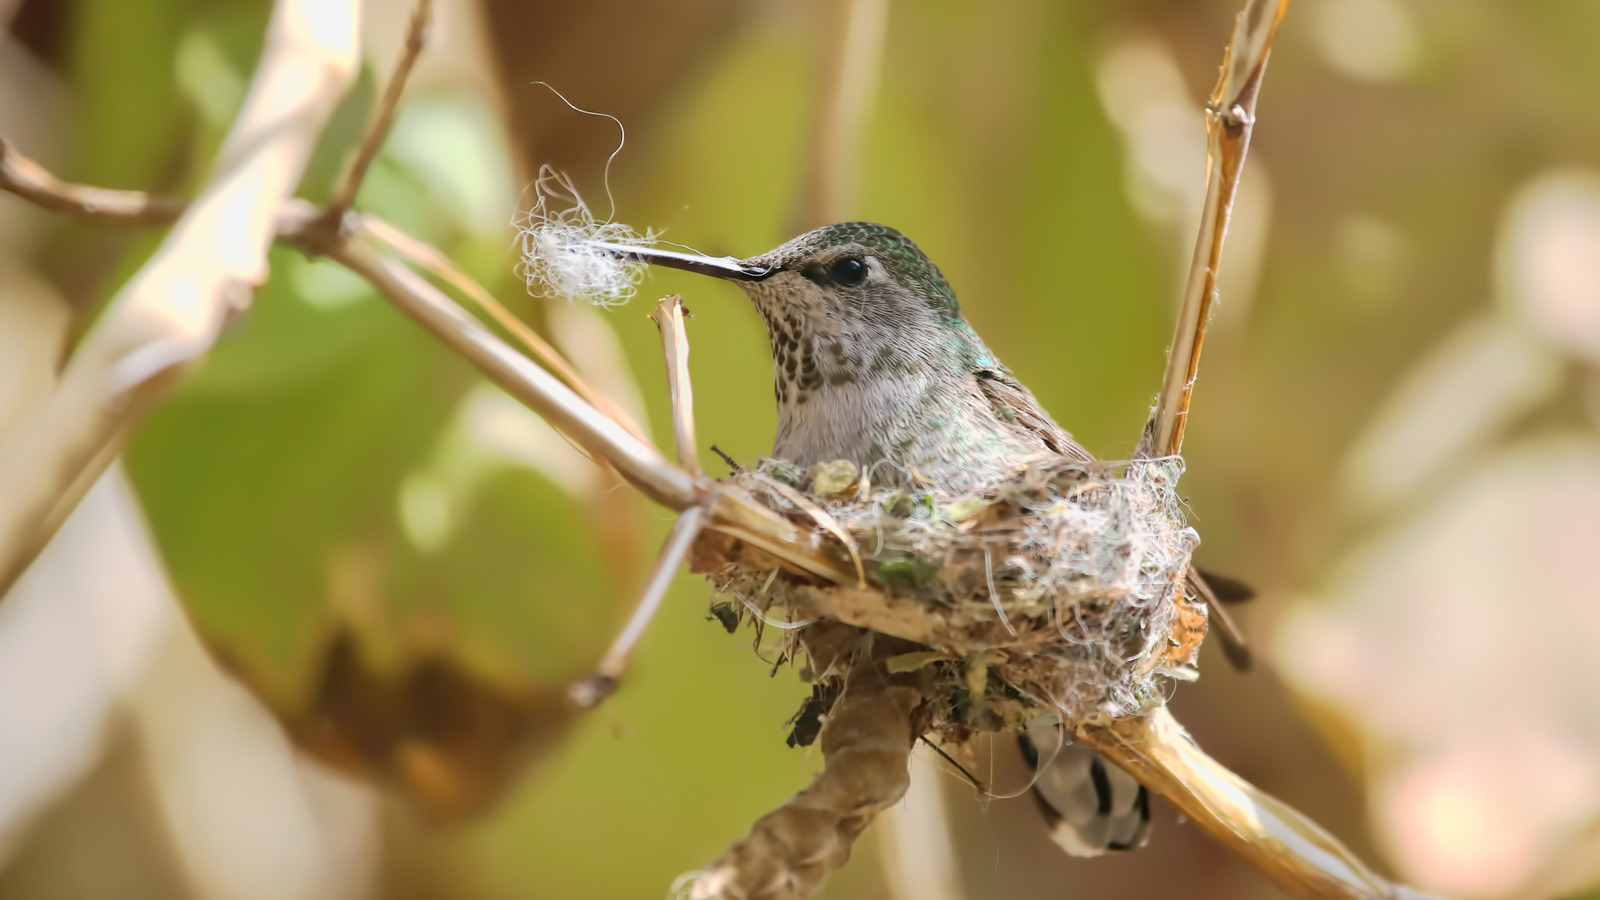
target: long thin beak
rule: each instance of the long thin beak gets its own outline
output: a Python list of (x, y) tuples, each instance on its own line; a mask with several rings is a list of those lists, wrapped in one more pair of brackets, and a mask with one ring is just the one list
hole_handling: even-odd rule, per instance
[(600, 241), (584, 240), (573, 243), (586, 248), (600, 251), (619, 259), (629, 260), (683, 270), (724, 279), (743, 281), (760, 281), (772, 275), (776, 270), (764, 267), (743, 265), (733, 257), (717, 258), (688, 253), (632, 245), (616, 244)]

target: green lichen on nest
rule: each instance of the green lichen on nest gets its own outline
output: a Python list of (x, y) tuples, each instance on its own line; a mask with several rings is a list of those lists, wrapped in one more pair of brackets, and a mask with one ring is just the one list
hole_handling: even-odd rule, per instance
[(922, 486), (879, 488), (861, 482), (854, 466), (842, 460), (802, 470), (784, 460), (764, 459), (727, 480), (796, 524), (826, 532), (847, 532), (868, 582), (867, 587), (825, 585), (787, 571), (729, 563), (710, 573), (712, 584), (736, 612), (762, 624), (786, 624), (791, 645), (799, 636), (794, 624), (832, 619), (913, 641), (905, 664), (927, 668), (947, 708), (934, 718), (947, 728), (991, 730), (1014, 726), (1033, 714), (1054, 713), (1071, 725), (1094, 717), (1128, 715), (1163, 700), (1170, 680), (1192, 678), (1192, 650), (1175, 646), (1198, 607), (1185, 599), (1183, 583), (1198, 536), (1187, 524), (1175, 489), (1183, 464), (1175, 458), (1104, 464), (1053, 458), (1026, 465), (985, 491), (953, 496)]

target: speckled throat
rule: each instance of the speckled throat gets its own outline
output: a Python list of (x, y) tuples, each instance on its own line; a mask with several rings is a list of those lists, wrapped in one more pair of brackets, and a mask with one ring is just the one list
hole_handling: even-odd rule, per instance
[(778, 422), (774, 454), (804, 466), (836, 459), (850, 459), (866, 470), (874, 483), (891, 484), (915, 480), (957, 492), (996, 480), (1025, 460), (1037, 457), (1044, 448), (1038, 439), (999, 416), (979, 383), (979, 371), (1001, 368), (985, 345), (958, 314), (893, 321), (840, 309), (823, 294), (786, 289), (784, 282), (772, 280), (744, 286), (765, 321), (771, 343)]

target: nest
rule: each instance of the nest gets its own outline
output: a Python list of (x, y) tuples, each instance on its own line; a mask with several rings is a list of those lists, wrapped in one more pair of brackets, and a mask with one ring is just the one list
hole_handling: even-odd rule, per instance
[[(1198, 536), (1186, 523), (1176, 487), (1183, 466), (1178, 458), (1105, 463), (1054, 458), (1026, 465), (984, 491), (954, 497), (920, 485), (874, 489), (848, 461), (820, 464), (805, 472), (784, 460), (766, 459), (727, 480), (795, 524), (824, 533), (844, 544), (862, 583), (850, 585), (829, 584), (724, 535), (706, 534), (690, 562), (724, 598), (713, 610), (731, 630), (742, 620), (783, 629), (786, 658), (793, 660), (809, 629), (832, 621), (898, 638), (889, 672), (920, 672), (929, 710), (926, 726), (948, 740), (962, 741), (974, 732), (1012, 729), (1039, 715), (1054, 714), (1070, 729), (1089, 720), (1132, 715), (1164, 702), (1174, 680), (1193, 680), (1195, 656), (1205, 629), (1205, 608), (1188, 596), (1184, 584)], [(831, 674), (809, 669), (821, 701)], [(790, 742), (808, 743), (805, 709)]]

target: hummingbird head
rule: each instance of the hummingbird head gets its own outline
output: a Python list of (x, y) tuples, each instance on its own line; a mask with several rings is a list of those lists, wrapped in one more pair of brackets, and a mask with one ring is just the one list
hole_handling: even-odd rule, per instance
[(847, 457), (861, 463), (884, 459), (909, 463), (917, 453), (931, 458), (941, 455), (922, 447), (923, 436), (954, 444), (953, 458), (1005, 443), (985, 440), (992, 434), (1010, 435), (992, 414), (974, 406), (981, 404), (973, 373), (1002, 367), (963, 317), (949, 283), (921, 250), (900, 232), (880, 224), (853, 222), (825, 226), (799, 236), (763, 254), (744, 259), (714, 258), (651, 248), (598, 245), (614, 256), (707, 274), (735, 282), (746, 292), (765, 321), (772, 349), (779, 422), (776, 454), (803, 463)]
[(852, 222), (825, 226), (799, 236), (766, 253), (741, 261), (744, 268), (765, 271), (764, 278), (738, 281), (767, 321), (769, 330), (784, 331), (796, 338), (809, 334), (825, 337), (848, 331), (882, 332), (886, 338), (920, 330), (937, 331), (962, 322), (954, 293), (940, 271), (913, 242), (891, 227), (870, 223)]
[(989, 353), (962, 317), (953, 290), (938, 269), (913, 242), (894, 229), (879, 224), (854, 222), (824, 226), (799, 236), (766, 253), (740, 261), (744, 269), (764, 271), (762, 278), (735, 279), (762, 315), (771, 341), (779, 406), (804, 404), (819, 393), (850, 392), (860, 384), (904, 381), (907, 374), (964, 371)]
[[(746, 259), (718, 258), (647, 248), (596, 244), (617, 256), (732, 280), (747, 293), (766, 322), (778, 370), (781, 396), (788, 381), (807, 389), (826, 371), (826, 381), (837, 386), (854, 377), (919, 368), (953, 354), (964, 358), (983, 346), (961, 315), (953, 290), (938, 269), (913, 242), (892, 228), (874, 223), (852, 222), (824, 226), (801, 235), (765, 253)], [(963, 358), (960, 362), (984, 364)]]

